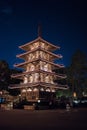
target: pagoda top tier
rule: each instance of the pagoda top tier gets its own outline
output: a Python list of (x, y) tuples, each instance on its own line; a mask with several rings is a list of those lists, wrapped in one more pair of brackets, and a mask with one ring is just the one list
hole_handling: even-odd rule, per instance
[(24, 50), (27, 51), (31, 51), (35, 49), (35, 48), (42, 47), (44, 49), (51, 51), (53, 51), (57, 49), (61, 49), (59, 48), (61, 47), (53, 45), (52, 43), (48, 42), (47, 41), (43, 39), (39, 36), (39, 37), (34, 40), (23, 45), (19, 46), (19, 48)]

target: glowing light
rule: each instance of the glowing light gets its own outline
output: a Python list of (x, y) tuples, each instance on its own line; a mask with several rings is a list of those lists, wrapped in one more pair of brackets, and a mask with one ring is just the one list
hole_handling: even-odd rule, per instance
[(30, 70), (30, 71), (34, 71), (35, 67), (32, 63)]
[(48, 88), (47, 87), (46, 92), (50, 92), (50, 89)]
[(27, 83), (28, 81), (27, 77), (24, 77), (24, 83)]
[(38, 82), (39, 75), (40, 74), (36, 73), (35, 74), (34, 82)]
[(38, 103), (40, 103), (40, 100), (38, 100)]
[(44, 91), (44, 88), (39, 89), (42, 91)]
[(44, 50), (45, 45), (44, 47), (44, 43), (41, 43), (41, 46)]
[(48, 65), (47, 63), (44, 67), (44, 70), (47, 71), (48, 69)]
[(45, 81), (47, 83), (49, 83), (49, 76), (46, 76)]
[(55, 89), (52, 89), (52, 92), (55, 92)]
[(2, 91), (0, 91), (1, 96), (2, 95)]
[(38, 91), (38, 89), (36, 88), (34, 88), (33, 91)]
[(30, 83), (34, 82), (33, 81), (33, 77), (31, 75), (30, 77)]
[(30, 92), (33, 90), (30, 88), (28, 88), (27, 91)]
[(74, 92), (73, 95), (73, 97), (76, 97), (76, 92)]
[(22, 92), (25, 93), (26, 91), (26, 89), (23, 89)]

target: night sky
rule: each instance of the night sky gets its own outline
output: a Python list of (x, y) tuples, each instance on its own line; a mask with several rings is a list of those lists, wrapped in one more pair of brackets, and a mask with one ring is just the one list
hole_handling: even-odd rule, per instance
[(16, 55), (22, 53), (22, 51), (17, 47), (19, 46), (33, 40), (37, 38), (38, 34), (38, 25), (40, 22), (42, 29), (42, 38), (52, 43), (61, 47), (59, 51), (55, 52), (63, 55), (63, 59), (60, 62), (67, 66), (70, 64), (71, 57), (75, 52), (78, 49), (82, 50), (83, 52), (87, 54), (87, 7), (86, 0), (0, 0), (0, 60), (6, 60), (9, 64), (10, 68), (12, 68), (15, 63), (21, 62), (21, 60), (17, 58), (16, 59)]

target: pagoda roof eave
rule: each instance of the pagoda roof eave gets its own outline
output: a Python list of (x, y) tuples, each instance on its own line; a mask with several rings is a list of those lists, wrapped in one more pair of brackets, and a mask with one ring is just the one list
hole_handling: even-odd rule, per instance
[(24, 62), (19, 64), (15, 64), (14, 67), (19, 67), (20, 69), (20, 67), (25, 65), (31, 63), (38, 61), (42, 61), (50, 64), (60, 68), (64, 68), (65, 66), (62, 64), (56, 64), (52, 62), (45, 60), (41, 58), (38, 58), (38, 59), (30, 61)]
[[(25, 83), (10, 85), (12, 86), (8, 88), (14, 88), (12, 89), (17, 88), (25, 88), (26, 87), (27, 88), (35, 86), (36, 88), (36, 86), (40, 86), (45, 84), (47, 87), (47, 85), (51, 86), (49, 85), (56, 86), (56, 84), (47, 83), (43, 82), (37, 82), (39, 83), (34, 82), (36, 83)], [(12, 87), (13, 86), (15, 87)]]
[[(48, 88), (49, 86), (49, 88), (62, 89), (66, 89), (70, 88), (66, 85), (56, 84), (47, 83), (43, 82), (39, 82), (37, 83), (29, 83), (23, 84), (25, 83), (20, 84), (16, 84), (12, 85), (9, 86), (9, 89), (20, 89), (32, 87), (43, 86), (46, 88)], [(30, 85), (30, 86), (29, 87), (29, 85)], [(13, 88), (13, 86), (14, 86), (14, 87)], [(52, 87), (51, 88), (51, 86), (52, 86)]]
[(60, 47), (53, 44), (49, 42), (48, 42), (40, 37), (39, 37), (34, 40), (23, 45), (19, 46), (19, 48), (25, 50), (24, 47), (25, 47), (39, 41), (42, 42), (43, 42), (53, 47), (53, 50), (55, 48), (56, 49), (60, 49)]
[(67, 77), (65, 74), (58, 74), (58, 75), (54, 72), (50, 72), (42, 70), (34, 70), (36, 71), (24, 72), (20, 74), (16, 74), (11, 76), (13, 78), (21, 77), (27, 75), (28, 74), (39, 73), (43, 73), (52, 75), (57, 77), (63, 79)]
[(22, 58), (23, 60), (25, 55), (26, 56), (28, 54), (32, 53), (36, 51), (42, 51), (47, 53), (57, 58), (61, 58), (64, 57), (60, 54), (55, 54), (46, 50), (45, 50), (40, 47), (37, 48), (31, 51), (25, 52), (26, 53), (16, 55), (17, 58)]

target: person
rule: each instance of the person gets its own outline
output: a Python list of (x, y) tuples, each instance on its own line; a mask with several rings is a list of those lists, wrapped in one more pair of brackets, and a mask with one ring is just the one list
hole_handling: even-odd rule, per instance
[(70, 106), (67, 102), (66, 106), (66, 110), (69, 111), (70, 111)]

